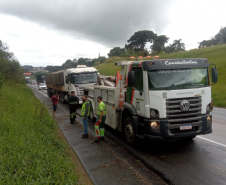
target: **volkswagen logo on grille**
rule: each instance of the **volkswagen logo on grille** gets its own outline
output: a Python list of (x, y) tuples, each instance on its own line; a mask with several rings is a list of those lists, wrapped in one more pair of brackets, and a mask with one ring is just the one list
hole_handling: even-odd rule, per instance
[(190, 102), (186, 100), (182, 100), (184, 101), (181, 101), (180, 105), (180, 109), (183, 111), (188, 111), (190, 107)]

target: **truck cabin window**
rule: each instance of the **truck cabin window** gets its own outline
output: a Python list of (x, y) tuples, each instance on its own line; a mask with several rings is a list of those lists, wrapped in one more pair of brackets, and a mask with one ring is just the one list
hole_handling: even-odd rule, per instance
[(73, 74), (73, 75), (71, 79), (72, 79), (71, 83), (78, 84), (93, 83), (97, 83), (97, 73), (82, 73), (78, 74)]
[(136, 68), (132, 69), (134, 72), (134, 79), (135, 81), (134, 88), (140, 91), (143, 91), (143, 72), (141, 68)]
[(151, 90), (166, 90), (183, 89), (198, 88), (205, 87), (209, 86), (209, 83), (208, 68), (192, 68), (188, 69), (170, 69), (162, 70), (150, 71), (148, 72), (149, 88)]

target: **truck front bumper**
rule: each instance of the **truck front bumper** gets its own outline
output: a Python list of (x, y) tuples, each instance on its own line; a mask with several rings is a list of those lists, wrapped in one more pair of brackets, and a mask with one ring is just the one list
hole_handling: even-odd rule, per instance
[[(197, 135), (203, 135), (207, 134), (212, 133), (212, 115), (206, 115), (208, 114), (204, 115), (200, 115), (201, 119), (197, 122), (188, 122), (186, 121), (183, 123), (174, 124), (170, 123), (168, 119), (145, 119), (144, 122), (144, 139), (153, 140), (166, 140), (184, 138), (193, 137)], [(159, 123), (160, 124), (159, 128), (155, 129), (151, 128), (151, 123), (155, 121)], [(189, 123), (192, 127), (191, 129), (183, 130), (179, 128), (183, 125), (188, 125)], [(211, 118), (208, 122), (207, 118), (209, 117)]]

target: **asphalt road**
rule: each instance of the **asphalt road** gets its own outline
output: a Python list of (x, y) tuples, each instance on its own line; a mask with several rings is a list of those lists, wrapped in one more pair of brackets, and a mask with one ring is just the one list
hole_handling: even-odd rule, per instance
[(159, 175), (166, 181), (170, 184), (185, 185), (226, 185), (226, 109), (214, 108), (213, 115), (213, 133), (208, 135), (196, 137), (194, 140), (184, 140), (168, 142), (154, 142), (139, 141), (135, 147), (131, 147), (126, 144), (123, 137), (116, 132), (110, 128), (107, 128), (107, 136), (126, 149), (130, 154), (135, 156), (140, 159), (140, 161)]
[[(199, 137), (200, 138), (205, 138), (211, 140), (215, 142), (217, 142), (226, 146), (226, 109), (218, 108), (214, 108), (212, 115), (213, 115), (213, 132), (214, 133)], [(226, 182), (225, 183), (226, 185)]]

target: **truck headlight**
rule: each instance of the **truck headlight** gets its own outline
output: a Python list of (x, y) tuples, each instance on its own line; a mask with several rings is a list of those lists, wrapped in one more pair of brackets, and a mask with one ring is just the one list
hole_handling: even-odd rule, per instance
[(159, 115), (158, 111), (154, 109), (150, 109), (150, 117), (153, 118), (157, 118)]
[(211, 122), (211, 117), (209, 115), (207, 118), (208, 123), (209, 122)]
[(158, 129), (160, 125), (159, 122), (155, 121), (154, 121), (150, 123), (151, 128), (156, 129)]

